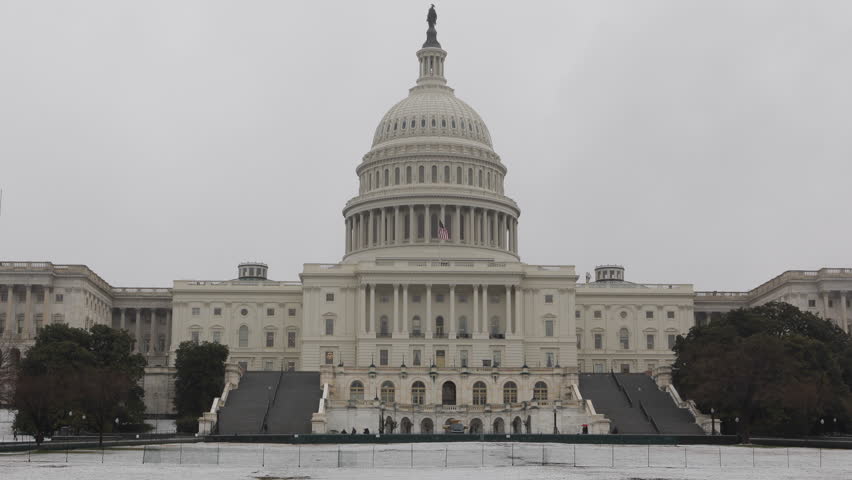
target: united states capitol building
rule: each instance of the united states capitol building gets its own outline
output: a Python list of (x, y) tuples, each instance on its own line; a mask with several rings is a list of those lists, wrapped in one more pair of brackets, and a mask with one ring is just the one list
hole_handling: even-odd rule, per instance
[(573, 265), (528, 265), (520, 259), (520, 206), (503, 192), (510, 160), (498, 156), (484, 120), (447, 85), (446, 54), (431, 26), (425, 44), (417, 51), (416, 82), (406, 97), (390, 108), (376, 126), (371, 147), (358, 166), (359, 191), (343, 208), (345, 254), (338, 264), (306, 264), (297, 281), (271, 281), (267, 265), (255, 261), (239, 265), (234, 278), (224, 273), (221, 280), (175, 280), (170, 287), (126, 288), (113, 286), (84, 265), (63, 265), (46, 262), (3, 261), (0, 265), (0, 333), (27, 348), (43, 325), (58, 322), (85, 329), (100, 323), (127, 330), (135, 339), (135, 349), (149, 359), (145, 383), (148, 413), (171, 413), (174, 352), (183, 341), (226, 343), (230, 349), (230, 362), (248, 371), (320, 371), (325, 407), (313, 418), (317, 431), (374, 425), (377, 409), (392, 409), (403, 431), (430, 431), (449, 418), (460, 418), (473, 428), (498, 430), (522, 419), (532, 431), (572, 431), (584, 423), (605, 434), (609, 420), (583, 403), (577, 380), (582, 373), (646, 372), (665, 381), (677, 336), (730, 310), (780, 300), (820, 315), (848, 331), (852, 280), (851, 268), (824, 268), (812, 271), (787, 271), (747, 292), (700, 292), (688, 284), (646, 284), (634, 281), (622, 265), (600, 265), (590, 277), (579, 279)]

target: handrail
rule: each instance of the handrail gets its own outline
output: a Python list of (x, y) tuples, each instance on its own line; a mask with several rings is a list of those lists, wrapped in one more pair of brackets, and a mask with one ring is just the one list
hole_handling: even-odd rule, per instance
[(629, 405), (631, 408), (634, 406), (632, 400), (624, 386), (619, 381), (616, 375), (611, 368), (610, 374), (619, 390), (624, 394), (627, 400)]
[(277, 397), (277, 394), (284, 371), (281, 370), (278, 378), (275, 385), (275, 391), (272, 398), (267, 397), (267, 404), (266, 408), (260, 427), (259, 433), (265, 433), (264, 429), (267, 425), (268, 416), (269, 412)]
[(657, 434), (661, 433), (660, 429), (653, 418), (644, 406), (644, 405), (640, 399), (639, 403), (639, 407), (641, 412), (644, 416), (647, 421), (649, 421)]

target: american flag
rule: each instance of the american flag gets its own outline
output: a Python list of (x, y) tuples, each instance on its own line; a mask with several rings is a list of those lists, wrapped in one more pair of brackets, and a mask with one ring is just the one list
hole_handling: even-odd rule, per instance
[(442, 222), (440, 220), (439, 222), (439, 226), (437, 235), (440, 240), (449, 240), (449, 233)]

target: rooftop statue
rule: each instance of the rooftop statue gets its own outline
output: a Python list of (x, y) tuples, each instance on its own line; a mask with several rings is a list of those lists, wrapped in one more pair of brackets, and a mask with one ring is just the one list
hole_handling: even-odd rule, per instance
[(429, 26), (430, 29), (433, 29), (437, 22), (437, 13), (436, 13), (434, 4), (431, 4), (431, 6), (428, 12), (427, 17), (427, 22)]
[(428, 22), (427, 38), (426, 42), (423, 44), (423, 48), (432, 47), (441, 48), (440, 44), (437, 40), (437, 32), (435, 28), (437, 21), (437, 15), (434, 4), (432, 4), (427, 14), (427, 24)]

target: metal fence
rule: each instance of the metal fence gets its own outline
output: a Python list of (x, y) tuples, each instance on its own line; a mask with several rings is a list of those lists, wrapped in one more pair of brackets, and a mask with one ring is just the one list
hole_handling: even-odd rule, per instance
[(301, 445), (204, 443), (155, 445), (98, 449), (79, 449), (1, 453), (0, 461), (87, 464), (183, 464), (294, 468), (373, 468), (460, 467), (539, 466), (637, 468), (641, 467), (670, 468), (833, 468), (852, 469), (852, 450), (792, 448), (762, 448), (735, 446), (699, 446), (552, 444), (510, 443), (397, 444), (379, 445), (352, 444), (344, 445)]

